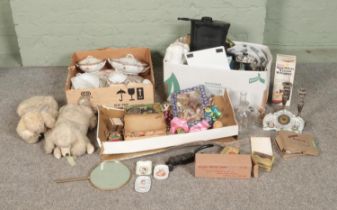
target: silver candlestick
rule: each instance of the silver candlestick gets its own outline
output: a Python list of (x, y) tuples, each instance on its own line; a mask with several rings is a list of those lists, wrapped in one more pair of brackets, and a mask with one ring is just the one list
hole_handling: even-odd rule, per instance
[(306, 95), (306, 89), (304, 88), (300, 88), (298, 91), (298, 102), (297, 109), (298, 107), (298, 112), (297, 116), (300, 116), (304, 105), (304, 98)]

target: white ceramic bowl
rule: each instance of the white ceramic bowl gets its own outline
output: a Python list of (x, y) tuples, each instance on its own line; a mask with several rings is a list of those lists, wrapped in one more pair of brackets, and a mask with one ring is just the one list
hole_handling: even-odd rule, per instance
[(141, 62), (135, 58), (134, 57), (132, 54), (127, 54), (127, 56), (122, 58), (114, 59), (108, 59), (108, 61), (114, 69), (122, 72), (126, 74), (135, 75), (137, 75), (146, 71), (150, 68), (149, 67), (147, 64)]
[(144, 79), (142, 83), (147, 85), (148, 84), (152, 84), (152, 82), (148, 79)]
[(104, 60), (98, 59), (92, 56), (89, 56), (84, 59), (78, 62), (76, 65), (78, 67), (83, 71), (88, 73), (93, 72), (99, 71), (100, 70), (105, 66), (106, 62), (106, 60)]
[(111, 73), (108, 78), (109, 82), (113, 84), (117, 84), (124, 83), (126, 81), (127, 77), (124, 73), (116, 71), (115, 71)]
[(89, 73), (85, 73), (81, 74), (77, 74), (75, 77), (71, 78), (72, 86), (75, 89), (83, 89), (98, 88), (100, 84), (99, 78), (97, 75)]

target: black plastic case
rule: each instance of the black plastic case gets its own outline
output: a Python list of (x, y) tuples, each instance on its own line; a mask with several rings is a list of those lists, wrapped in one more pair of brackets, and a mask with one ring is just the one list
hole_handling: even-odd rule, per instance
[(191, 21), (191, 37), (190, 50), (192, 51), (204, 49), (221, 46), (225, 46), (225, 43), (230, 24), (225, 22), (219, 21), (215, 21), (210, 17), (202, 17), (201, 20), (196, 19), (184, 18), (178, 18), (178, 20)]

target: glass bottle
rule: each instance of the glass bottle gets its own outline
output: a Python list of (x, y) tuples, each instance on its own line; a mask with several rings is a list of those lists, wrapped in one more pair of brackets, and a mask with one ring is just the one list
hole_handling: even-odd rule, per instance
[(249, 103), (247, 100), (247, 92), (240, 92), (240, 101), (237, 112), (237, 118), (239, 126), (239, 131), (241, 132), (248, 128), (249, 120)]

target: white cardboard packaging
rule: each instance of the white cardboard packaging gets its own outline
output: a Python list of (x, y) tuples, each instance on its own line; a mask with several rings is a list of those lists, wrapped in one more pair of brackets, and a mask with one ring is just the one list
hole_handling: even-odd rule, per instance
[(231, 100), (234, 107), (237, 107), (239, 103), (241, 91), (247, 92), (247, 99), (251, 106), (260, 107), (264, 107), (267, 101), (269, 92), (270, 74), (272, 62), (272, 56), (268, 47), (264, 45), (240, 42), (234, 42), (237, 44), (244, 44), (253, 46), (258, 48), (262, 48), (268, 58), (268, 63), (265, 71), (251, 71), (229, 70), (217, 67), (200, 67), (181, 64), (175, 64), (164, 61), (164, 80), (166, 88), (166, 92), (168, 95), (176, 91), (202, 84), (204, 84), (211, 93), (215, 95), (223, 95), (225, 88), (229, 94)]
[(273, 153), (271, 141), (270, 137), (251, 137), (251, 151), (253, 155), (253, 152), (256, 152), (268, 155), (273, 156)]
[[(238, 126), (232, 106), (231, 101), (226, 92), (225, 91), (224, 98), (226, 112), (222, 112), (227, 116), (228, 121), (228, 125), (220, 128), (216, 128), (198, 132), (169, 135), (150, 137), (127, 141), (120, 141), (116, 142), (106, 141), (106, 134), (109, 129), (106, 123), (110, 117), (123, 117), (124, 111), (119, 109), (103, 106), (98, 106), (98, 114), (97, 137), (97, 142), (101, 150), (100, 153), (102, 159), (128, 159), (143, 156), (147, 154), (153, 154), (153, 150), (158, 150), (197, 142), (215, 140), (238, 135)], [(114, 155), (114, 157), (106, 157), (104, 156)], [(142, 153), (139, 155), (136, 153)]]
[(221, 67), (219, 68), (226, 67), (222, 70), (227, 71), (225, 70), (230, 70), (229, 67), (228, 61), (225, 49), (222, 45), (219, 47), (211, 48), (185, 53), (185, 58), (189, 66), (201, 66), (206, 68), (211, 67), (216, 67), (214, 68)]
[[(276, 60), (275, 71), (274, 82), (273, 87), (272, 98), (272, 102), (278, 104), (282, 102), (283, 88), (283, 82), (289, 82), (293, 85), (294, 81), (296, 66), (296, 56), (291, 55), (287, 55), (277, 54)], [(293, 87), (291, 87), (291, 91), (290, 94), (289, 99), (286, 104), (286, 106), (290, 106)]]

